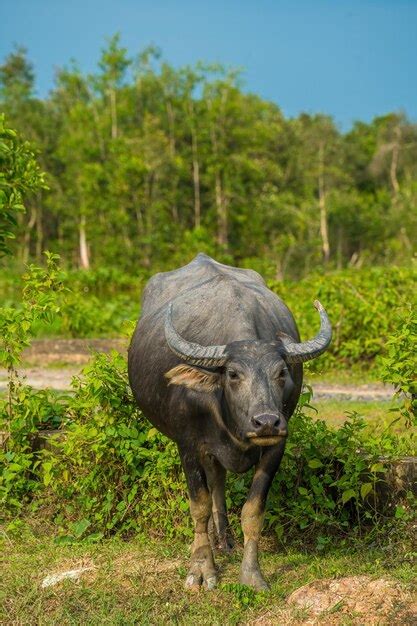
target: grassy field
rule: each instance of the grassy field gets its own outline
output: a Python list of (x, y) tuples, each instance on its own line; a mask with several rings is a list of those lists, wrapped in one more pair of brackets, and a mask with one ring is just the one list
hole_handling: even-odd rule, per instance
[[(274, 546), (272, 541), (265, 539), (261, 562), (272, 588), (269, 594), (257, 594), (237, 584), (241, 550), (239, 546), (231, 556), (217, 558), (220, 575), (220, 586), (213, 592), (188, 593), (183, 588), (189, 549), (185, 544), (136, 538), (126, 542), (116, 538), (96, 544), (77, 543), (69, 546), (58, 545), (51, 537), (24, 530), (17, 539), (4, 531), (2, 537), (1, 624), (234, 624), (304, 624), (309, 616), (308, 610), (289, 606), (286, 599), (296, 589), (312, 581), (350, 576), (366, 575), (373, 579), (383, 579), (385, 586), (391, 581), (399, 581), (395, 597), (388, 603), (372, 608), (372, 598), (368, 600), (367, 615), (362, 615), (360, 610), (350, 608), (343, 602), (337, 602), (320, 617), (318, 624), (412, 624), (413, 567), (408, 556), (397, 559), (391, 542), (385, 549), (354, 549), (336, 545), (322, 552)], [(78, 580), (65, 580), (54, 586), (42, 588), (42, 581), (47, 575), (79, 568), (90, 567)], [(389, 596), (389, 587), (384, 595)]]
[(390, 413), (391, 403), (383, 400), (361, 401), (357, 400), (345, 399), (319, 398), (321, 399), (314, 399), (313, 403), (315, 410), (306, 408), (305, 412), (324, 420), (331, 425), (336, 427), (340, 427), (346, 419), (348, 413), (356, 412), (366, 418), (370, 425), (377, 426), (388, 425), (390, 420), (394, 420), (394, 415)]

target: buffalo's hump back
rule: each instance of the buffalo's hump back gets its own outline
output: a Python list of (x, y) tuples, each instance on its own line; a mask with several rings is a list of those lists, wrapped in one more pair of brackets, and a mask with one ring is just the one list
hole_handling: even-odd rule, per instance
[(236, 268), (221, 264), (204, 254), (200, 254), (187, 265), (172, 271), (158, 274), (151, 278), (145, 289), (142, 304), (142, 319), (151, 317), (158, 327), (162, 323), (168, 303), (173, 302), (175, 326), (179, 332), (183, 332), (188, 339), (199, 340), (207, 344), (209, 339), (213, 343), (252, 338), (272, 339), (278, 327), (298, 339), (298, 333), (292, 316), (286, 306), (274, 293), (269, 290), (260, 275), (253, 270)]
[[(147, 315), (153, 311), (162, 307), (172, 301), (183, 293), (189, 292), (198, 287), (202, 287), (216, 279), (228, 279), (234, 282), (249, 285), (266, 287), (265, 283), (260, 275), (253, 270), (237, 268), (221, 264), (205, 254), (200, 253), (187, 265), (171, 271), (156, 274), (149, 281), (144, 291), (142, 305), (142, 314)], [(213, 288), (217, 288), (214, 283)]]

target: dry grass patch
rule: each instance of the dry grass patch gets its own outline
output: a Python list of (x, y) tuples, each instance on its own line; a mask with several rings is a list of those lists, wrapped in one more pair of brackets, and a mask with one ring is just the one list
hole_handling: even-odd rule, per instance
[(245, 622), (246, 626), (274, 626), (282, 624), (289, 626), (345, 626), (400, 626), (415, 625), (417, 616), (417, 603), (413, 600), (413, 596), (396, 581), (385, 578), (373, 579), (368, 576), (351, 576), (338, 579), (316, 580), (295, 590), (287, 599), (285, 606), (272, 606), (260, 615)]
[[(359, 559), (357, 552), (335, 549), (325, 554), (298, 549), (278, 550), (272, 541), (265, 539), (260, 563), (273, 589), (267, 594), (258, 594), (238, 584), (240, 563), (242, 556), (240, 547), (229, 556), (217, 556), (220, 584), (213, 592), (202, 591), (196, 595), (185, 592), (184, 585), (190, 551), (185, 542), (154, 541), (137, 538), (126, 541), (115, 538), (92, 544), (80, 542), (72, 545), (57, 545), (51, 536), (29, 533), (4, 539), (0, 558), (2, 562), (0, 624), (89, 625), (171, 624), (192, 625), (282, 624), (295, 625), (306, 623), (305, 619), (315, 619), (328, 624), (355, 624), (352, 616), (355, 609), (347, 605), (336, 612), (334, 604), (321, 615), (311, 615), (306, 607), (287, 604), (287, 598), (299, 588), (315, 589), (319, 579), (336, 581), (348, 576), (368, 576), (370, 580), (398, 576), (403, 582), (396, 587), (399, 601), (392, 605), (392, 623), (397, 625), (399, 616), (405, 621), (410, 612), (408, 589), (412, 575), (412, 566), (401, 559), (384, 564), (384, 553), (364, 549)], [(43, 589), (41, 585), (45, 576), (81, 567), (92, 568), (75, 580), (63, 580), (54, 586)]]

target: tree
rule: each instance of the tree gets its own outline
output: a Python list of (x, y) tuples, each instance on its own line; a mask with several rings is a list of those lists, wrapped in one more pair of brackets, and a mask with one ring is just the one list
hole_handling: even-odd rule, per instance
[(21, 142), (15, 131), (7, 127), (4, 114), (0, 114), (0, 256), (11, 254), (11, 250), (8, 240), (13, 239), (15, 235), (14, 231), (17, 225), (17, 214), (25, 210), (24, 202), (26, 195), (46, 187), (43, 174), (38, 165), (34, 154), (28, 142)]
[(156, 47), (148, 47), (131, 59), (118, 34), (108, 40), (94, 72), (87, 76), (73, 63), (57, 72), (54, 90), (44, 99), (36, 99), (33, 69), (24, 49), (16, 48), (0, 66), (0, 101), (12, 126), (31, 142), (51, 191), (45, 195), (41, 189), (26, 197), (27, 213), (15, 212), (15, 247), (22, 261), (41, 256), (43, 247), (59, 253), (65, 264), (88, 268), (103, 264), (122, 266), (125, 270), (150, 272), (188, 261), (199, 247), (225, 261), (253, 266), (269, 276), (298, 278), (315, 268), (395, 262), (408, 263), (416, 250), (417, 128), (403, 116), (393, 113), (367, 123), (357, 122), (348, 133), (341, 133), (330, 116), (301, 114), (297, 119), (285, 119), (278, 106), (242, 89), (239, 72), (218, 65), (175, 68), (164, 60)]

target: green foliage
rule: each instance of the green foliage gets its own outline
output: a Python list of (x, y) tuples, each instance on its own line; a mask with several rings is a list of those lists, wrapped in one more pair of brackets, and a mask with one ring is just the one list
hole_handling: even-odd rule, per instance
[(54, 315), (59, 311), (58, 296), (64, 288), (60, 279), (57, 264), (59, 256), (50, 253), (46, 253), (47, 264), (45, 269), (34, 265), (29, 266), (26, 274), (22, 276), (23, 286), (20, 308), (0, 307), (0, 364), (11, 372), (20, 360), (23, 349), (29, 345), (34, 333), (34, 325), (38, 322), (50, 323), (53, 319)]
[(18, 511), (41, 490), (42, 486), (39, 480), (39, 469), (44, 450), (39, 449), (39, 431), (56, 428), (65, 422), (65, 415), (67, 406), (65, 397), (60, 397), (49, 390), (36, 390), (14, 379), (12, 392), (7, 399), (0, 398), (0, 430), (3, 434), (4, 445), (0, 450), (0, 503), (2, 508), (6, 507), (10, 514)]
[[(401, 437), (386, 431), (381, 434), (369, 434), (365, 420), (355, 413), (349, 415), (344, 425), (339, 430), (331, 429), (324, 421), (307, 416), (302, 409), (310, 403), (311, 395), (309, 390), (302, 394), (296, 414), (292, 417), (289, 425), (290, 435), (281, 465), (270, 490), (265, 520), (268, 527), (274, 531), (281, 542), (288, 542), (301, 530), (304, 538), (315, 537), (320, 541), (320, 536), (337, 533), (342, 535), (359, 534), (382, 526), (390, 514), (389, 509), (383, 506), (380, 500), (387, 466), (381, 463), (381, 457), (388, 459), (396, 458), (408, 450), (409, 436)], [(243, 505), (250, 482), (250, 477), (231, 479), (228, 503), (230, 508)]]
[(417, 313), (416, 309), (410, 307), (404, 315), (394, 332), (388, 339), (386, 344), (388, 353), (386, 357), (381, 360), (382, 368), (382, 379), (386, 382), (393, 384), (397, 394), (401, 400), (401, 405), (399, 409), (400, 415), (405, 418), (406, 423), (417, 425)]
[(84, 379), (74, 379), (75, 395), (66, 408), (68, 421), (65, 439), (56, 445), (57, 454), (54, 450), (48, 452), (48, 458), (42, 465), (42, 480), (48, 491), (48, 498), (54, 497), (59, 514), (57, 520), (75, 536), (85, 524), (85, 531), (104, 534), (132, 529), (145, 531), (149, 526), (156, 533), (173, 534), (176, 525), (183, 522), (182, 512), (188, 508), (179, 461), (174, 444), (161, 436), (138, 412), (128, 384), (125, 359), (115, 352), (110, 355), (97, 355), (94, 360), (84, 371)]
[(240, 264), (256, 267), (271, 278), (301, 278), (314, 268), (325, 269), (411, 263), (417, 239), (416, 201), (417, 197), (417, 126), (400, 114), (389, 114), (367, 123), (357, 122), (348, 133), (341, 133), (330, 116), (300, 114), (297, 119), (286, 119), (278, 106), (242, 89), (239, 72), (217, 65), (174, 68), (151, 46), (132, 59), (118, 35), (108, 38), (94, 73), (85, 76), (75, 64), (57, 71), (55, 89), (44, 99), (36, 99), (32, 66), (22, 48), (9, 54), (0, 68), (0, 103), (14, 126), (40, 150), (43, 170), (48, 173), (49, 194), (40, 194), (20, 220), (16, 245), (20, 258), (40, 258), (42, 247), (59, 251), (68, 266), (95, 267), (117, 264), (128, 272), (168, 269), (188, 261), (199, 249)]
[[(29, 417), (35, 406), (36, 393), (22, 392), (23, 406), (28, 407), (23, 420), (15, 423), (17, 439), (4, 455), (3, 502), (12, 511), (18, 504), (17, 494), (36, 495), (34, 502), (38, 507), (42, 502), (61, 530), (61, 541), (67, 542), (86, 537), (90, 541), (115, 532), (134, 531), (156, 535), (190, 535), (187, 494), (176, 447), (147, 422), (137, 409), (128, 385), (125, 360), (120, 354), (98, 355), (85, 369), (83, 379), (74, 379), (74, 396), (65, 399), (64, 405), (46, 396), (41, 400), (42, 410), (37, 409), (38, 420), (49, 420), (53, 409), (57, 411), (61, 424), (65, 425), (65, 436), (53, 439), (47, 450), (35, 453), (28, 452), (28, 439), (37, 425)], [(380, 459), (397, 457), (406, 449), (400, 437), (387, 432), (373, 435), (365, 434), (365, 421), (356, 414), (351, 415), (342, 428), (334, 431), (322, 421), (307, 417), (303, 409), (310, 400), (310, 392), (304, 392), (299, 409), (290, 422), (290, 437), (282, 465), (275, 479), (270, 494), (265, 523), (285, 542), (301, 531), (304, 537), (365, 532), (383, 523), (390, 511), (384, 511), (379, 502), (380, 487), (387, 469)], [(249, 487), (250, 473), (243, 476), (230, 476), (228, 483), (228, 506), (234, 519), (238, 517)], [(20, 457), (12, 456), (20, 437), (23, 442)], [(21, 482), (12, 486), (17, 474)]]
[[(150, 532), (156, 535), (190, 534), (187, 496), (176, 447), (147, 422), (137, 409), (128, 384), (125, 359), (120, 354), (98, 355), (85, 369), (83, 378), (74, 379), (72, 396), (60, 398), (48, 392), (36, 392), (20, 383), (13, 372), (23, 350), (33, 336), (35, 323), (50, 321), (59, 310), (76, 318), (73, 307), (85, 292), (91, 294), (98, 302), (115, 288), (108, 275), (80, 274), (73, 279), (79, 290), (75, 296), (64, 283), (68, 278), (57, 268), (55, 255), (47, 255), (47, 269), (31, 266), (25, 277), (21, 308), (3, 308), (1, 312), (2, 348), (1, 357), (10, 374), (8, 397), (0, 403), (0, 414), (8, 441), (0, 454), (1, 471), (0, 494), (4, 508), (12, 514), (31, 501), (33, 506), (43, 506), (61, 530), (61, 541), (69, 542), (84, 538), (93, 541), (114, 532)], [(312, 397), (308, 391), (302, 395), (298, 411), (290, 423), (290, 437), (282, 465), (271, 490), (266, 521), (283, 542), (298, 532), (317, 537), (323, 549), (327, 533), (357, 533), (377, 527), (389, 513), (381, 509), (379, 500), (386, 469), (381, 457), (389, 459), (408, 451), (406, 437), (395, 436), (388, 430), (371, 435), (363, 419), (353, 413), (339, 431), (329, 428), (325, 422), (308, 417), (304, 409)], [(330, 311), (340, 316), (337, 331), (343, 339), (339, 339), (337, 358), (357, 359), (360, 334), (369, 358), (382, 348), (381, 340), (397, 322), (403, 297), (408, 297), (413, 271), (394, 269), (383, 274), (389, 295), (379, 289), (381, 271), (373, 270), (360, 275), (344, 272), (330, 281), (321, 275), (303, 285), (278, 285), (289, 290), (284, 297), (309, 330), (309, 316), (316, 314), (307, 302), (318, 295)], [(392, 375), (398, 357), (403, 367), (394, 382), (404, 391), (412, 393), (415, 319), (411, 314), (398, 329), (397, 341), (390, 340), (390, 355), (385, 364)], [(250, 479), (249, 475), (229, 477), (228, 505), (235, 519), (247, 494)], [(55, 426), (65, 430), (46, 449), (34, 449), (33, 442), (39, 429)], [(394, 512), (399, 522), (408, 516), (398, 506)], [(131, 289), (131, 282), (122, 278), (126, 297)], [(345, 347), (352, 333), (352, 346)], [(375, 319), (376, 330), (369, 336)]]
[(15, 131), (7, 126), (4, 114), (0, 114), (0, 257), (10, 253), (8, 240), (14, 238), (19, 213), (24, 212), (25, 208), (23, 203), (26, 195), (46, 187), (43, 174), (36, 161), (35, 156), (28, 142), (22, 142)]
[(0, 425), (7, 447), (0, 450), (0, 466), (2, 470), (0, 478), (0, 501), (6, 502), (13, 508), (18, 508), (25, 502), (28, 495), (33, 493), (39, 486), (33, 470), (39, 465), (38, 454), (32, 451), (34, 437), (39, 429), (53, 426), (60, 422), (63, 416), (63, 405), (48, 391), (35, 392), (18, 379), (15, 369), (20, 360), (23, 349), (29, 345), (37, 322), (51, 322), (58, 311), (57, 299), (63, 289), (57, 265), (58, 256), (46, 252), (47, 262), (46, 269), (30, 265), (27, 272), (23, 277), (22, 308), (0, 307), (0, 364), (8, 370), (8, 386), (6, 398), (0, 398)]
[[(417, 277), (416, 268), (391, 267), (355, 270), (345, 270), (324, 275), (315, 273), (299, 282), (287, 281), (268, 281), (268, 285), (285, 301), (293, 313), (303, 339), (311, 337), (316, 331), (318, 324), (318, 315), (311, 303), (318, 297), (326, 308), (331, 318), (334, 334), (330, 350), (317, 360), (310, 363), (309, 367), (317, 371), (337, 366), (355, 366), (365, 369), (374, 368), (375, 372), (382, 371), (381, 357), (386, 354), (389, 338), (394, 334), (404, 318), (407, 304), (412, 307), (416, 301), (414, 285)], [(128, 320), (135, 321), (139, 314), (141, 292), (147, 279), (147, 272), (133, 276), (113, 268), (100, 268), (96, 270), (60, 272), (59, 279), (64, 287), (60, 300), (60, 313), (53, 325), (37, 324), (33, 330), (44, 336), (48, 334), (79, 337), (116, 336), (121, 334), (124, 322)], [(0, 276), (0, 287), (13, 306), (19, 308), (18, 278), (12, 273), (3, 272)], [(413, 361), (412, 347), (410, 343), (408, 360)], [(402, 359), (396, 359), (396, 368)]]
[(297, 283), (279, 283), (272, 280), (269, 285), (286, 303), (293, 313), (299, 327), (302, 338), (310, 338), (317, 327), (317, 313), (311, 303), (317, 298), (322, 302), (329, 314), (333, 328), (333, 338), (330, 350), (317, 360), (311, 363), (311, 368), (318, 369), (337, 364), (351, 365), (357, 364), (365, 368), (374, 365), (375, 358), (385, 352), (388, 338), (393, 334), (404, 315), (404, 305), (408, 302), (411, 306), (417, 304), (415, 285), (417, 277), (417, 270), (412, 269), (392, 267), (357, 270), (346, 270), (323, 275), (313, 275)]
[(230, 593), (234, 599), (234, 603), (236, 607), (241, 609), (245, 608), (260, 606), (267, 597), (265, 593), (257, 592), (252, 588), (246, 585), (235, 583), (226, 583), (221, 585), (221, 590)]
[[(81, 337), (118, 336), (122, 334), (125, 321), (137, 318), (139, 310), (139, 295), (143, 281), (123, 273), (113, 268), (101, 268), (97, 270), (85, 271), (65, 271), (58, 269), (53, 281), (60, 285), (59, 294), (56, 294), (56, 311), (59, 310), (59, 315), (53, 318), (46, 316), (36, 316), (31, 327), (31, 336), (51, 336)], [(5, 302), (9, 307), (3, 307), (3, 317), (6, 317), (5, 308), (9, 309), (7, 316), (21, 317), (26, 306), (22, 293), (25, 283), (26, 273), (22, 278), (15, 272), (2, 272), (0, 276), (0, 289), (5, 295)], [(51, 297), (55, 293), (52, 289)]]
[(71, 292), (65, 299), (61, 306), (61, 314), (59, 320), (59, 326), (54, 327), (54, 332), (67, 336), (81, 338), (85, 337), (116, 336), (121, 334), (124, 322), (130, 317), (138, 315), (138, 305), (134, 306), (130, 297), (121, 295), (115, 296), (110, 299), (102, 300), (93, 295), (87, 297), (81, 292)]

